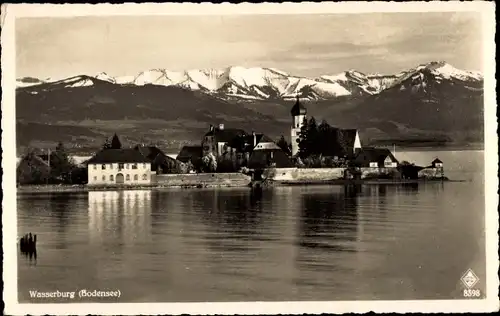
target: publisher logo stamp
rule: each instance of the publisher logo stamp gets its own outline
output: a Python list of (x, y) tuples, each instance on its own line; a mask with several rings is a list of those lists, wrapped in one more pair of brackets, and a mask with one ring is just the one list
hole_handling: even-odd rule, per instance
[(469, 289), (473, 288), (477, 283), (479, 280), (479, 279), (471, 269), (468, 269), (464, 274), (461, 279), (462, 283)]
[(481, 295), (481, 290), (472, 288), (478, 283), (479, 279), (475, 273), (470, 269), (468, 269), (463, 275), (461, 278), (461, 281), (466, 288), (466, 289), (463, 290), (463, 296), (467, 298), (479, 298)]

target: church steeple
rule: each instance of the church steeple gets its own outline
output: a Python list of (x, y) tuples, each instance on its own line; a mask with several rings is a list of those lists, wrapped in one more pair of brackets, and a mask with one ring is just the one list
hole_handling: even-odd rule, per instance
[(300, 101), (299, 95), (297, 94), (295, 103), (291, 110), (292, 120), (291, 133), (291, 137), (292, 155), (295, 156), (299, 150), (298, 143), (301, 129), (304, 123), (305, 118), (307, 111)]
[(293, 116), (302, 115), (306, 115), (307, 113), (307, 111), (300, 101), (300, 98), (298, 94), (297, 94), (295, 103), (291, 110), (291, 115)]

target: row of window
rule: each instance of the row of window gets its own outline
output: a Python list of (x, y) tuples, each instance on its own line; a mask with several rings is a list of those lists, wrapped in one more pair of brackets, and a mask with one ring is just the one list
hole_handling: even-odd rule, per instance
[[(390, 167), (397, 166), (397, 164), (391, 161), (384, 161), (384, 167)], [(370, 162), (369, 165), (371, 167), (378, 167), (378, 162)]]
[[(147, 180), (148, 178), (147, 174), (143, 174), (142, 176), (142, 180)], [(125, 181), (130, 181), (130, 175), (127, 174), (125, 177)], [(110, 181), (114, 181), (115, 179), (113, 175), (110, 175), (109, 178)], [(134, 181), (138, 181), (138, 175), (134, 175)], [(102, 181), (106, 181), (106, 177), (104, 174), (102, 177)], [(94, 181), (97, 181), (97, 176), (94, 176)]]
[[(118, 163), (118, 168), (119, 170), (124, 169), (138, 169), (138, 165), (137, 163), (131, 164)], [(104, 164), (101, 165), (101, 170), (106, 170), (107, 166), (109, 166), (109, 169), (113, 169), (113, 164), (108, 164), (110, 165)], [(143, 163), (143, 168), (146, 169), (147, 165), (146, 163)], [(93, 170), (97, 170), (97, 165), (94, 164)]]

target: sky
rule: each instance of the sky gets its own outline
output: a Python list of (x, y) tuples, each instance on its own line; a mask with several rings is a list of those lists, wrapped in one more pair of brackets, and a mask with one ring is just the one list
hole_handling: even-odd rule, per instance
[(460, 69), (478, 71), (483, 71), (481, 21), (481, 16), (477, 13), (463, 12), (449, 13), (399, 13), (275, 15), (177, 16), (138, 16), (43, 18), (17, 18), (16, 23), (16, 77), (59, 78), (82, 74), (94, 75), (103, 71), (112, 76), (136, 75), (141, 71), (157, 68), (179, 71), (192, 69), (221, 68), (232, 66), (255, 67), (272, 67), (294, 75), (311, 77), (339, 73), (346, 70), (353, 69), (366, 73), (392, 74), (431, 61), (445, 61)]

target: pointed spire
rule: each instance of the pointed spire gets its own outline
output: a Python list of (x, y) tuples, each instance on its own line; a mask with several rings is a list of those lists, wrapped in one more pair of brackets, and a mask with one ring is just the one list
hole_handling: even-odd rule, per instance
[(115, 133), (112, 139), (111, 144), (111, 148), (114, 149), (121, 149), (122, 147), (122, 145), (116, 133)]
[(305, 115), (307, 112), (306, 108), (300, 103), (300, 100), (299, 93), (297, 93), (296, 98), (296, 102), (292, 108), (291, 111), (291, 115), (294, 116), (301, 115)]

